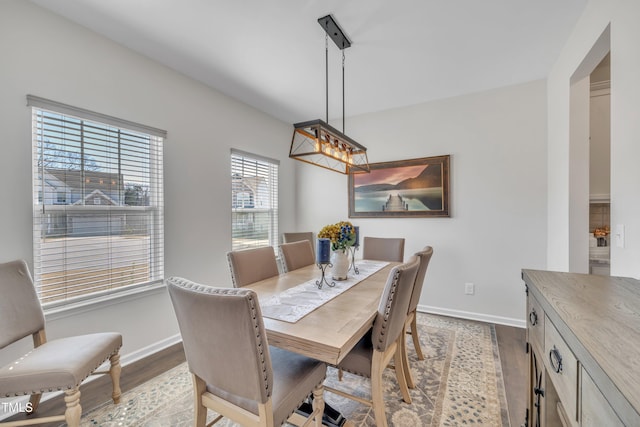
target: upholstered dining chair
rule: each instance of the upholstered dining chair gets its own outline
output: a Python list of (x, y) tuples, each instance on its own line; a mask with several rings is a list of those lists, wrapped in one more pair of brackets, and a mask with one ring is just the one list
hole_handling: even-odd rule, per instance
[(277, 276), (279, 272), (275, 254), (273, 247), (269, 246), (228, 252), (227, 257), (234, 287), (242, 287), (249, 284), (272, 277)]
[(336, 367), (344, 371), (371, 379), (371, 399), (367, 400), (332, 387), (325, 386), (325, 390), (373, 407), (374, 414), (377, 426), (386, 427), (387, 425), (384, 401), (382, 374), (393, 357), (396, 377), (398, 381), (403, 398), (406, 403), (411, 403), (411, 397), (404, 377), (403, 362), (401, 351), (401, 341), (405, 338), (403, 334), (406, 316), (419, 265), (418, 257), (412, 256), (407, 263), (393, 267), (389, 274), (378, 308), (378, 312), (371, 330), (353, 348)]
[[(27, 264), (21, 260), (0, 264), (0, 350), (32, 334), (34, 349), (16, 361), (0, 368), (0, 398), (30, 395), (29, 406), (25, 405), (34, 414), (37, 409), (43, 392), (64, 391), (66, 406), (64, 415), (24, 419), (0, 424), (16, 426), (65, 421), (67, 425), (72, 427), (79, 426), (82, 412), (79, 387), (81, 382), (90, 375), (110, 373), (113, 385), (112, 398), (115, 403), (119, 403), (121, 392), (119, 381), (121, 371), (119, 350), (122, 345), (122, 336), (117, 333), (99, 333), (63, 338), (47, 341), (46, 337), (44, 315)], [(110, 369), (106, 372), (98, 372), (97, 368), (108, 359), (110, 360)]]
[(283, 232), (282, 237), (283, 243), (290, 243), (304, 240), (308, 240), (311, 243), (312, 253), (315, 257), (314, 238), (313, 232)]
[(195, 426), (205, 426), (208, 408), (221, 415), (213, 422), (226, 417), (244, 426), (280, 426), (285, 423), (299, 406), (313, 393), (313, 410), (306, 421), (315, 421), (315, 427), (321, 427), (324, 408), (323, 385), (326, 374), (326, 364), (279, 348), (269, 346), (257, 297), (254, 291), (249, 289), (217, 288), (200, 285), (182, 278), (169, 278), (167, 284), (181, 333), (188, 366), (192, 375), (195, 397)]
[(390, 238), (368, 237), (364, 237), (363, 242), (363, 259), (397, 262), (403, 262), (404, 258), (404, 254), (405, 238)]
[[(417, 308), (423, 286), (428, 265), (433, 254), (433, 247), (427, 246), (420, 251), (414, 254), (419, 258), (419, 266), (409, 305), (408, 313), (406, 318), (404, 330), (402, 335), (405, 336), (408, 330), (410, 332), (416, 353), (419, 360), (424, 360), (424, 356), (420, 344), (417, 327)], [(401, 340), (404, 364), (405, 375), (409, 388), (415, 388), (415, 382), (412, 376), (410, 369), (406, 344), (406, 339)]]
[(307, 240), (298, 241), (289, 243), (284, 243), (280, 245), (280, 254), (283, 261), (283, 265), (285, 272), (295, 270), (315, 263), (315, 259), (312, 247), (311, 242)]

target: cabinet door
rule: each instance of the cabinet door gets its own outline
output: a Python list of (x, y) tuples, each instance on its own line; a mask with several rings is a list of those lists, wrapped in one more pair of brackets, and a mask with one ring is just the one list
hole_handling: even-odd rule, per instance
[(544, 404), (544, 391), (545, 383), (544, 367), (542, 362), (539, 358), (538, 350), (530, 346), (529, 351), (529, 382), (528, 405), (528, 427), (540, 427), (545, 425), (544, 420), (545, 405)]
[(624, 426), (611, 407), (603, 395), (599, 390), (587, 372), (582, 367), (581, 374), (581, 425), (584, 427), (599, 427), (604, 426), (611, 427)]

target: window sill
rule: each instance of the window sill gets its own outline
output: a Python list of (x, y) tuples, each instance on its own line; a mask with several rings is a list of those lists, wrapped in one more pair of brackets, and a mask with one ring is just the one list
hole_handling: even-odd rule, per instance
[(92, 298), (68, 304), (47, 308), (43, 308), (46, 321), (53, 321), (82, 314), (82, 313), (130, 301), (165, 292), (166, 287), (164, 281), (159, 281), (154, 283), (118, 292), (114, 292), (100, 297)]

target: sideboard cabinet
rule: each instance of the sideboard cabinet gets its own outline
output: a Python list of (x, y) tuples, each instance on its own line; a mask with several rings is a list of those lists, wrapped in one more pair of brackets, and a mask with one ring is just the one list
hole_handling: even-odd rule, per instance
[(635, 279), (533, 270), (521, 270), (527, 293), (527, 347), (529, 366), (528, 401), (525, 425), (530, 427), (561, 426), (568, 427), (591, 426), (640, 426), (640, 281)]

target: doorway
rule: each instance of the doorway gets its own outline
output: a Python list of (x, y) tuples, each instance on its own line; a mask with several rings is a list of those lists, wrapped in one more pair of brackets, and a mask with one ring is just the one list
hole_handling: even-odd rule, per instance
[[(595, 250), (591, 249), (592, 240), (590, 208), (593, 199), (591, 186), (599, 181), (591, 178), (591, 174), (601, 173), (600, 166), (610, 165), (610, 149), (606, 148), (607, 158), (592, 166), (591, 160), (596, 161), (604, 156), (598, 152), (591, 153), (592, 120), (597, 127), (602, 118), (600, 114), (596, 115), (592, 114), (591, 95), (592, 80), (604, 81), (600, 74), (608, 74), (609, 88), (611, 84), (610, 66), (611, 62), (610, 49), (610, 26), (607, 26), (573, 74), (570, 83), (569, 159), (569, 271), (577, 273), (591, 273), (591, 254), (597, 254), (609, 260), (608, 249), (599, 249), (596, 242)], [(606, 183), (607, 190), (598, 190), (598, 198), (607, 197), (608, 203), (609, 181)], [(604, 117), (610, 118), (610, 107), (606, 107)], [(605, 131), (610, 146), (610, 128)], [(602, 228), (604, 233), (604, 224), (599, 221), (596, 228)], [(605, 175), (610, 176), (610, 168)]]
[(590, 75), (590, 101), (589, 116), (590, 138), (589, 167), (589, 274), (610, 275), (610, 247), (611, 243), (610, 198), (611, 133), (610, 128), (611, 115), (610, 100), (610, 72), (611, 56), (609, 52)]

